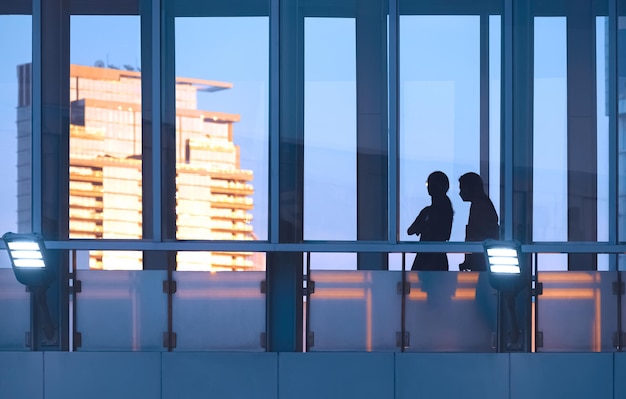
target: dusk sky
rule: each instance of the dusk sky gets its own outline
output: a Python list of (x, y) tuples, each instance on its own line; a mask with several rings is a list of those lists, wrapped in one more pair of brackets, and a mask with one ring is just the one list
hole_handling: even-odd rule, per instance
[[(469, 206), (458, 197), (458, 177), (469, 171), (479, 172), (479, 16), (402, 16), (400, 20), (400, 112), (399, 231), (401, 240), (416, 240), (406, 235), (406, 229), (422, 207), (430, 204), (424, 183), (433, 170), (445, 171), (451, 181), (449, 194), (455, 213), (451, 241), (463, 241)], [(353, 19), (306, 18), (305, 26), (305, 240), (356, 240), (356, 103), (355, 24)], [(242, 119), (234, 126), (234, 142), (241, 147), (241, 167), (254, 171), (254, 231), (260, 239), (267, 239), (268, 205), (269, 19), (265, 17), (243, 18), (176, 18), (176, 76), (232, 82), (233, 89), (217, 93), (202, 93), (199, 98), (200, 109), (240, 114)], [(535, 18), (535, 136), (533, 237), (535, 241), (567, 241), (567, 210), (563, 205), (567, 196), (566, 119), (566, 62), (565, 17)], [(5, 185), (0, 201), (0, 231), (16, 231), (16, 118), (17, 88), (16, 65), (32, 61), (31, 16), (0, 16), (0, 52), (0, 134), (3, 140), (0, 173)], [(140, 66), (140, 20), (138, 16), (72, 16), (71, 21), (71, 63), (91, 66), (99, 59), (119, 67), (125, 64)], [(608, 119), (605, 111), (604, 18), (599, 18), (597, 34), (598, 108), (598, 241), (607, 240), (608, 208)], [(490, 125), (492, 146), (490, 196), (499, 209), (499, 150), (500, 17), (490, 17)], [(566, 269), (566, 258), (558, 256), (552, 268)], [(450, 268), (455, 271), (461, 255), (450, 255)], [(351, 257), (330, 256), (343, 265)]]

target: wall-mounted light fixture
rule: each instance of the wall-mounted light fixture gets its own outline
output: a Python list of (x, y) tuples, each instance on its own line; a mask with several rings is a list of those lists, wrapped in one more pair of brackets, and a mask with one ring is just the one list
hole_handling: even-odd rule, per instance
[(33, 317), (41, 327), (47, 340), (52, 340), (56, 330), (49, 311), (46, 291), (56, 277), (57, 269), (53, 267), (49, 263), (46, 252), (45, 244), (42, 236), (36, 233), (22, 234), (7, 232), (2, 237), (6, 247), (16, 279), (27, 287), (32, 294), (33, 305), (32, 309)]
[(515, 241), (508, 241), (486, 240), (483, 243), (490, 283), (494, 289), (499, 291), (516, 292), (522, 288), (524, 283), (521, 260), (522, 260), (521, 247), (519, 243)]
[[(501, 241), (488, 239), (483, 244), (490, 285), (499, 292), (498, 321), (498, 350), (515, 351), (521, 350), (523, 346), (521, 341), (523, 333), (518, 320), (516, 308), (516, 296), (524, 287), (528, 286), (529, 282), (523, 262), (520, 242), (514, 241)], [(506, 319), (509, 322), (507, 326)]]

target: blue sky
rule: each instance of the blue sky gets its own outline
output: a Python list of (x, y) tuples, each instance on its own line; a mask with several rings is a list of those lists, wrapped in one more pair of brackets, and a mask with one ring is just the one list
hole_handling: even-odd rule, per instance
[[(463, 241), (469, 205), (458, 198), (458, 177), (468, 171), (478, 171), (479, 104), (479, 21), (477, 16), (402, 16), (400, 22), (400, 218), (399, 227), (401, 239), (412, 239), (404, 233), (419, 210), (429, 202), (424, 183), (430, 171), (441, 170), (447, 173), (451, 183), (450, 195), (455, 212), (452, 241)], [(354, 19), (307, 18), (305, 29), (305, 239), (328, 239), (351, 240), (356, 239), (356, 84)], [(235, 125), (234, 140), (241, 148), (242, 167), (254, 171), (254, 229), (261, 239), (267, 238), (268, 174), (268, 18), (177, 18), (176, 23), (176, 68), (178, 76), (233, 82), (233, 90), (201, 95), (198, 102), (203, 109), (241, 114), (241, 121)], [(535, 22), (535, 188), (534, 240), (566, 240), (567, 222), (563, 203), (566, 193), (566, 163), (565, 18), (538, 18)], [(0, 132), (3, 141), (0, 172), (8, 187), (0, 197), (0, 231), (16, 230), (15, 122), (17, 94), (16, 65), (32, 61), (30, 16), (0, 16), (0, 50), (3, 55), (0, 68)], [(138, 65), (140, 58), (140, 19), (135, 16), (114, 16), (104, 17), (74, 16), (71, 20), (71, 63), (90, 65), (99, 59), (120, 66), (125, 64)], [(599, 229), (601, 238), (606, 225), (606, 160), (604, 98), (599, 95), (604, 92), (604, 28), (601, 21), (598, 25), (598, 96), (599, 156)], [(499, 17), (491, 17), (491, 93), (498, 96), (499, 82)], [(499, 104), (497, 96), (490, 106), (493, 141), (496, 145), (499, 126)], [(492, 157), (492, 199), (498, 205), (497, 168), (499, 158), (497, 151)]]

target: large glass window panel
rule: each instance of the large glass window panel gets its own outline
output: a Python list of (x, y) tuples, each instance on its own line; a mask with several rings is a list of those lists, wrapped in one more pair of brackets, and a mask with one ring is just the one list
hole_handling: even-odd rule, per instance
[(77, 350), (94, 351), (163, 351), (163, 333), (167, 331), (167, 296), (163, 291), (163, 283), (167, 278), (167, 271), (113, 271), (105, 272), (93, 270), (77, 271), (76, 278), (82, 282), (81, 292), (76, 295), (75, 303), (76, 307), (75, 318), (76, 330), (81, 333), (81, 343)]
[(409, 343), (405, 351), (429, 352), (495, 352), (495, 345), (493, 335), (497, 329), (497, 293), (488, 283), (489, 278), (486, 272), (465, 272), (443, 273), (424, 271), (422, 272), (408, 272), (406, 278), (410, 290), (406, 296), (405, 313), (405, 327), (409, 337)]
[(0, 326), (0, 350), (9, 350), (13, 351), (24, 350), (29, 350), (24, 339), (24, 332), (30, 330), (30, 310), (31, 308), (30, 293), (26, 291), (24, 286), (16, 280), (13, 270), (5, 268), (0, 269), (0, 316), (4, 322)]
[(239, 273), (235, 272), (177, 272), (172, 276), (177, 283), (177, 292), (173, 297), (172, 308), (173, 329), (177, 335), (176, 351), (263, 351), (262, 336), (265, 330), (266, 299), (261, 287), (266, 275), (262, 272)]
[[(71, 17), (70, 44), (70, 149), (69, 218), (70, 238), (97, 238), (142, 239), (142, 111), (140, 28), (140, 16), (121, 16), (81, 15)], [(91, 251), (90, 256), (90, 267), (98, 269), (142, 269), (142, 252), (128, 253), (110, 253), (106, 260), (101, 252)]]
[[(607, 90), (608, 80), (607, 68), (608, 62), (608, 34), (608, 16), (596, 17), (595, 41), (596, 55), (596, 96), (597, 110), (596, 114), (597, 132), (597, 230), (597, 240), (603, 242), (609, 241), (609, 219), (613, 216), (609, 215), (609, 194), (610, 190), (609, 165), (609, 153), (610, 149), (609, 138), (608, 88)], [(609, 270), (609, 257), (605, 254), (598, 254), (598, 260), (597, 269), (604, 271)]]
[(501, 78), (502, 60), (501, 56), (502, 36), (502, 19), (500, 15), (490, 15), (489, 18), (489, 125), (489, 144), (488, 148), (489, 160), (488, 170), (489, 170), (488, 194), (493, 203), (496, 210), (500, 210), (501, 182), (500, 178), (501, 170), (501, 160), (500, 156), (501, 136)]
[[(553, 9), (549, 13), (563, 16), (535, 16), (534, 21), (533, 141), (533, 216), (532, 241), (609, 241), (609, 123), (607, 103), (607, 48), (607, 17), (586, 15), (590, 11), (579, 2), (572, 2), (572, 6), (557, 12)], [(538, 262), (551, 265), (547, 270), (608, 270), (608, 256), (585, 255), (551, 256), (549, 262)]]
[[(32, 228), (31, 223), (31, 166), (32, 104), (32, 15), (0, 15), (0, 50), (3, 55), (0, 61), (0, 90), (3, 94), (0, 98), (0, 134), (2, 138), (2, 147), (0, 154), (0, 177), (3, 183), (2, 193), (0, 197), (0, 232), (11, 231), (30, 232)], [(8, 257), (0, 257), (0, 267), (9, 267)]]
[[(451, 201), (454, 212), (450, 241), (465, 241), (465, 228), (469, 214), (469, 204), (463, 202), (459, 195), (459, 178), (468, 171), (482, 175), (486, 190), (493, 180), (495, 189), (499, 183), (499, 172), (486, 176), (499, 165), (499, 126), (499, 95), (484, 103), (490, 117), (482, 121), (493, 129), (481, 125), (481, 17), (477, 15), (400, 15), (400, 119), (399, 150), (400, 158), (399, 187), (399, 220), (400, 238), (404, 240), (415, 239), (407, 234), (407, 229), (423, 208), (432, 203), (425, 184), (430, 174), (435, 171), (441, 171), (447, 175), (450, 187), (447, 194)], [(499, 17), (495, 16), (488, 19), (489, 32), (484, 43), (489, 49), (489, 58), (482, 61), (489, 64), (488, 89), (482, 96), (499, 91), (499, 55), (500, 25)], [(455, 269), (462, 260), (462, 254), (448, 254), (450, 269)], [(488, 153), (480, 149), (487, 143)], [(488, 193), (495, 193), (489, 186)], [(481, 162), (481, 153), (486, 157)]]
[(537, 299), (535, 307), (538, 321), (537, 330), (541, 339), (537, 345), (537, 352), (610, 352), (615, 351), (615, 341), (618, 317), (617, 301), (612, 289), (617, 277), (615, 272), (539, 272), (537, 278), (543, 285), (543, 293)]
[[(193, 2), (181, 2), (174, 4), (176, 93), (177, 239), (244, 240), (268, 239), (268, 192), (269, 38), (269, 19), (267, 6), (259, 2), (241, 7), (225, 2), (209, 9), (189, 7)], [(241, 264), (253, 262), (252, 255), (240, 258)]]
[(397, 339), (401, 324), (401, 295), (398, 295), (397, 286), (402, 279), (401, 273), (384, 271), (315, 271), (310, 275), (315, 284), (315, 291), (309, 296), (309, 339), (309, 351), (400, 351)]
[(357, 207), (356, 198), (356, 55), (355, 18), (305, 18), (305, 115), (304, 212), (304, 238), (314, 240), (355, 240)]
[(533, 241), (567, 241), (567, 207), (562, 205), (567, 204), (567, 52), (566, 21), (565, 17), (537, 17), (534, 21), (534, 85), (533, 186)]

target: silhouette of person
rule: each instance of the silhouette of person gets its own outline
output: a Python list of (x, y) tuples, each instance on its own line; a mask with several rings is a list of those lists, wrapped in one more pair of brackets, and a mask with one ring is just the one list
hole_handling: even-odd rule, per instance
[[(493, 204), (485, 192), (482, 179), (477, 173), (470, 172), (463, 175), (459, 178), (460, 197), (465, 201), (471, 203), (466, 231), (465, 241), (483, 241), (488, 238), (499, 239), (499, 230), (498, 217)], [(474, 253), (472, 254), (466, 254), (464, 262), (459, 265), (460, 271), (482, 271), (486, 270), (486, 264), (483, 254)]]
[[(406, 232), (410, 235), (420, 236), (420, 241), (446, 241), (450, 239), (453, 215), (453, 210), (450, 199), (446, 194), (449, 188), (449, 181), (447, 176), (441, 171), (435, 171), (428, 176), (427, 183), (427, 187), (428, 193), (431, 197), (431, 205), (423, 208)], [(448, 271), (448, 261), (446, 253), (418, 253), (415, 258), (411, 270), (423, 270), (444, 271)]]

